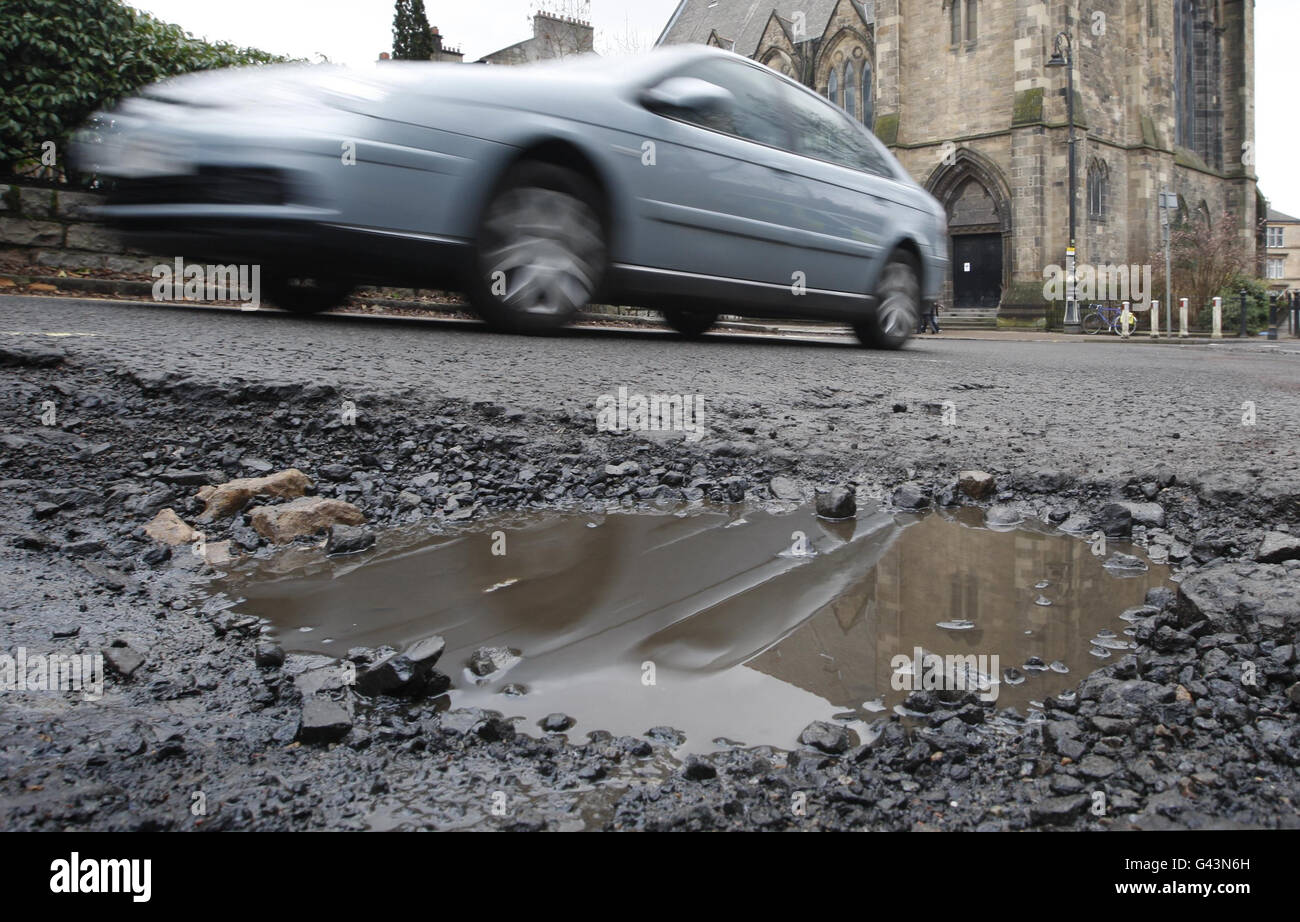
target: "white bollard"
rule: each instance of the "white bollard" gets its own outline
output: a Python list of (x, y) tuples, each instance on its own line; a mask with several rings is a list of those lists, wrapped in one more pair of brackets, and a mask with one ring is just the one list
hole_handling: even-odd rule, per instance
[(1156, 339), (1159, 335), (1159, 314), (1160, 302), (1157, 300), (1151, 300), (1150, 305), (1151, 322), (1150, 327), (1150, 336)]
[(1214, 297), (1212, 309), (1212, 329), (1211, 338), (1222, 339), (1222, 297)]
[(1189, 302), (1187, 298), (1181, 298), (1179, 305), (1179, 323), (1180, 327), (1179, 334), (1180, 339), (1188, 336), (1188, 326)]
[(1131, 312), (1131, 306), (1129, 300), (1122, 302), (1122, 310), (1119, 319), (1120, 331), (1122, 338), (1127, 338), (1136, 326), (1136, 319)]

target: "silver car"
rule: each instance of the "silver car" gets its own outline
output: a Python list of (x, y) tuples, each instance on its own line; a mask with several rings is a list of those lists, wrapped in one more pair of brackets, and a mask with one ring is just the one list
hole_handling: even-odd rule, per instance
[(114, 180), (105, 216), (137, 246), (159, 254), (260, 265), (265, 296), (285, 309), (311, 313), (338, 305), (358, 282), (464, 291), (485, 322), (504, 331), (541, 332), (561, 326), (594, 301), (659, 309), (676, 330), (693, 337), (711, 328), (720, 313), (849, 322), (866, 345), (898, 349), (916, 328), (923, 302), (936, 297), (948, 268), (946, 216), (871, 133), (830, 102), (770, 69), (728, 52), (698, 46), (661, 50), (630, 59), (587, 58), (519, 68), (446, 64), (383, 64), (363, 73), (331, 66), (285, 66), (194, 74), (155, 85), (91, 121), (78, 137), (75, 155), (81, 168)]

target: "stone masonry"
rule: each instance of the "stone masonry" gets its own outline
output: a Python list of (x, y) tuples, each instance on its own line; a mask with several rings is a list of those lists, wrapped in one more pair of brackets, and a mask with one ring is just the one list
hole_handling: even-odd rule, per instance
[[(914, 177), (948, 207), (955, 235), (977, 233), (995, 244), (1000, 235), (1002, 291), (999, 320), (1039, 325), (1048, 312), (1041, 293), (1046, 267), (1064, 264), (1068, 235), (1068, 130), (1065, 68), (1048, 68), (1057, 33), (1067, 31), (1073, 39), (1076, 97), (1078, 262), (1093, 265), (1152, 263), (1160, 249), (1158, 192), (1167, 187), (1178, 196), (1179, 219), (1232, 220), (1252, 255), (1256, 246), (1258, 200), (1254, 167), (1254, 0), (798, 0), (682, 0), (660, 43), (703, 42), (730, 49), (780, 70), (848, 108), (850, 100), (830, 93), (827, 77), (855, 54), (867, 57), (874, 75), (872, 107), (855, 98), (850, 114), (867, 121)], [(1179, 100), (1194, 96), (1195, 125), (1180, 130), (1197, 149), (1177, 146)], [(1175, 59), (1189, 48), (1194, 80), (1177, 83)], [(956, 212), (969, 211), (975, 202), (987, 213), (960, 226)], [(1090, 175), (1097, 181), (1099, 208), (1089, 207)], [(1176, 49), (1176, 23), (1195, 39)]]

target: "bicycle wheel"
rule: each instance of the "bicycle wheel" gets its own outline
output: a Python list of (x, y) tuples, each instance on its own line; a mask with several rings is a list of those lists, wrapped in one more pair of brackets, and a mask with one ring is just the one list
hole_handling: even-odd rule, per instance
[(1104, 318), (1097, 312), (1088, 315), (1083, 319), (1082, 326), (1084, 332), (1090, 335), (1095, 335), (1108, 326)]

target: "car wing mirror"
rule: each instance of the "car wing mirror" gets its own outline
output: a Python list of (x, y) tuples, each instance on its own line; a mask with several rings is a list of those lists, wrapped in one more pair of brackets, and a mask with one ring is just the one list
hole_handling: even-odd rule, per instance
[(652, 111), (666, 114), (686, 112), (700, 112), (705, 113), (729, 110), (735, 104), (735, 97), (729, 90), (699, 78), (678, 76), (670, 78), (644, 91), (641, 95), (641, 103)]

